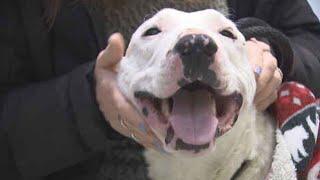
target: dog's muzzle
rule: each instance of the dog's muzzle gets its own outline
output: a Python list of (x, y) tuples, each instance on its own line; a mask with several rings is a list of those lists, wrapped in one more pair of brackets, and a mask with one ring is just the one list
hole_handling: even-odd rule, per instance
[[(177, 69), (182, 68), (181, 76), (176, 78), (171, 84), (176, 84), (175, 89), (173, 89), (170, 83), (159, 86), (165, 91), (171, 89), (171, 93), (166, 96), (161, 98), (149, 91), (136, 91), (134, 94), (140, 109), (146, 118), (147, 123), (162, 141), (165, 146), (165, 150), (169, 152), (183, 152), (197, 154), (204, 152), (208, 152), (213, 146), (216, 138), (228, 131), (232, 126), (236, 119), (242, 104), (242, 94), (235, 92), (225, 95), (221, 91), (216, 73), (210, 66), (215, 63), (216, 54), (218, 50), (218, 46), (210, 36), (203, 34), (188, 34), (181, 37), (169, 53), (168, 64), (173, 61), (178, 62)], [(177, 68), (171, 68), (167, 73), (169, 74)]]
[(206, 77), (207, 75), (209, 66), (214, 62), (215, 54), (218, 48), (216, 44), (212, 38), (207, 35), (203, 34), (189, 34), (182, 37), (176, 44), (174, 48), (174, 51), (179, 54), (183, 64), (184, 68), (184, 76), (189, 80), (193, 81), (199, 78)]

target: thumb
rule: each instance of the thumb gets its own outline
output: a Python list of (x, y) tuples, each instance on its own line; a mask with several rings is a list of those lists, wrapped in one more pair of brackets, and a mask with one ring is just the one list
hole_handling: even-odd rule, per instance
[(103, 51), (102, 50), (98, 56), (97, 62), (96, 66), (103, 68), (111, 68), (115, 66), (120, 61), (124, 54), (124, 41), (123, 36), (119, 33), (115, 33), (111, 35), (108, 41), (108, 45)]

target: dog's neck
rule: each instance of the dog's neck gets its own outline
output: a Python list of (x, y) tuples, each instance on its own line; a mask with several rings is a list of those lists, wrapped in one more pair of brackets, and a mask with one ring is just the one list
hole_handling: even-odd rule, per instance
[(153, 151), (147, 151), (145, 155), (150, 166), (149, 171), (150, 176), (154, 179), (181, 179), (185, 180), (218, 179), (230, 179), (233, 177), (240, 177), (244, 176), (242, 167), (246, 162), (253, 161), (257, 157), (257, 152), (261, 152), (259, 145), (259, 143), (264, 142), (266, 146), (261, 149), (266, 152), (264, 155), (264, 164), (262, 167), (260, 177), (266, 175), (271, 164), (272, 154), (274, 146), (274, 137), (273, 126), (270, 119), (265, 119), (265, 116), (257, 115), (255, 111), (247, 111), (240, 114), (237, 122), (231, 130), (223, 136), (217, 139), (214, 151), (204, 156), (195, 158), (179, 158), (161, 154)]
[(189, 12), (201, 10), (206, 9), (215, 9), (227, 15), (228, 9), (226, 0), (101, 0), (101, 5), (103, 9), (105, 17), (105, 27), (107, 31), (108, 36), (112, 33), (116, 32), (120, 32), (124, 35), (127, 42), (129, 42), (130, 37), (136, 29), (140, 24), (160, 10), (164, 8), (173, 8)]

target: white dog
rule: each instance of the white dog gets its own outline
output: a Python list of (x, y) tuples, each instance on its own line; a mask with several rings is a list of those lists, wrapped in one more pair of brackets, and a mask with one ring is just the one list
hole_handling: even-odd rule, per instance
[(162, 142), (167, 153), (161, 153), (151, 150), (147, 150), (145, 155), (149, 168), (149, 174), (152, 179), (161, 180), (189, 180), (266, 179), (270, 171), (276, 144), (276, 137), (274, 121), (266, 114), (256, 112), (253, 102), (256, 87), (255, 78), (250, 66), (245, 49), (245, 38), (237, 29), (234, 23), (215, 10), (206, 10), (188, 13), (172, 9), (164, 9), (142, 24), (133, 35), (125, 56), (120, 65), (118, 80), (121, 90), (144, 115), (147, 123)]

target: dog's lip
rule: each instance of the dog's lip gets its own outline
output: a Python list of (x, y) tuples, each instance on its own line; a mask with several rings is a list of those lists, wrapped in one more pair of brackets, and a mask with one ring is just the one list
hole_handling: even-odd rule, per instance
[(187, 90), (192, 91), (195, 89), (201, 89), (199, 88), (205, 89), (214, 94), (217, 93), (217, 89), (216, 91), (215, 88), (210, 85), (200, 81), (196, 81), (190, 82), (184, 80), (180, 80), (179, 82), (180, 84), (180, 88), (177, 89), (174, 93), (169, 96), (165, 98), (162, 98), (158, 97), (152, 93), (147, 91), (139, 90), (141, 91), (135, 91), (134, 93), (134, 97), (138, 99), (142, 99), (146, 98), (151, 99), (164, 99), (168, 98), (169, 99), (176, 94), (179, 90), (183, 89)]
[[(148, 101), (153, 103), (153, 107), (152, 111), (158, 115), (152, 117), (155, 118), (158, 118), (159, 125), (156, 126), (156, 128), (150, 127), (156, 132), (158, 127), (165, 128), (160, 135), (165, 135), (163, 142), (165, 145), (165, 149), (170, 152), (177, 151), (186, 152), (190, 152), (194, 154), (200, 154), (211, 147), (214, 142), (214, 139), (220, 137), (230, 129), (231, 129), (234, 122), (242, 105), (242, 95), (237, 92), (227, 95), (222, 95), (208, 85), (197, 82), (187, 84), (181, 88), (174, 94), (171, 97), (163, 99), (157, 97), (153, 94), (146, 91), (138, 91), (134, 93), (135, 96), (138, 102), (144, 101)], [(163, 113), (161, 105), (161, 101), (170, 101), (175, 94), (179, 91), (183, 90), (192, 91), (200, 88), (205, 89), (211, 93), (215, 100), (223, 103), (220, 107), (216, 106), (217, 110), (215, 116), (219, 123), (215, 129), (215, 135), (211, 141), (200, 144), (192, 144), (184, 142), (180, 137), (174, 137), (175, 133), (172, 138), (167, 132), (170, 128), (173, 129), (170, 121), (168, 120), (170, 115), (166, 117)], [(147, 118), (147, 122), (150, 126), (154, 125), (154, 120), (152, 123), (148, 122), (148, 118), (150, 122), (150, 117)], [(224, 108), (224, 103), (231, 103), (231, 106), (226, 104)], [(177, 144), (184, 145), (177, 148)], [(169, 108), (170, 114), (173, 107)], [(179, 144), (177, 142), (180, 138)], [(217, 108), (223, 109), (222, 111)], [(145, 108), (144, 106), (139, 108)], [(209, 143), (209, 146), (206, 145)]]

